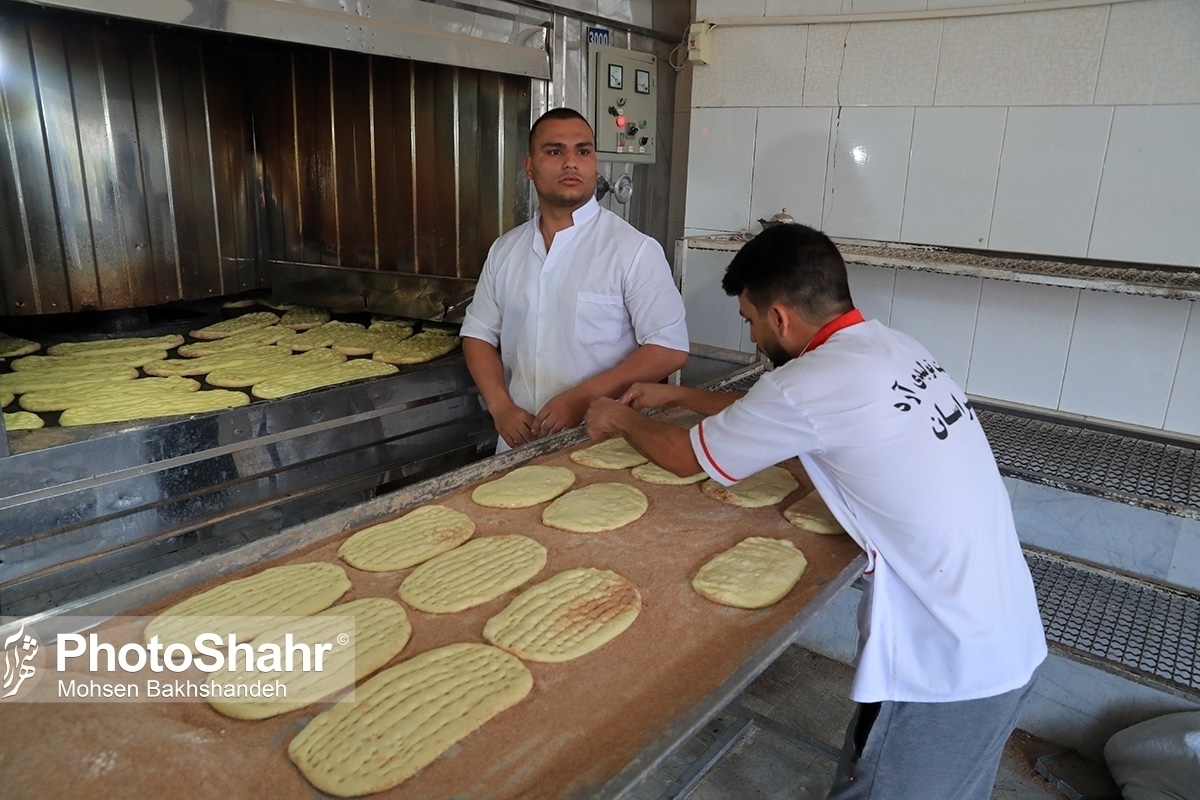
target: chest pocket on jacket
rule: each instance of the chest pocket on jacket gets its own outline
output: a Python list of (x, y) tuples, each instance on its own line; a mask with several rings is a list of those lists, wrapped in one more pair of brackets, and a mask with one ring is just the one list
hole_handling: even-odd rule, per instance
[(579, 292), (577, 296), (575, 323), (575, 336), (581, 344), (610, 344), (619, 341), (628, 326), (627, 313), (622, 296)]

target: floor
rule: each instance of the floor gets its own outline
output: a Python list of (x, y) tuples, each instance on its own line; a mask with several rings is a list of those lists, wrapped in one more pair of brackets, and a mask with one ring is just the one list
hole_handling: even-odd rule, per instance
[[(832, 783), (838, 750), (854, 707), (847, 698), (852, 675), (852, 667), (793, 645), (731, 704), (688, 743), (669, 757), (629, 796), (634, 800), (655, 800), (686, 797), (690, 800), (749, 800), (753, 799), (823, 800)], [(1038, 774), (1033, 765), (1038, 757), (1064, 749), (1017, 730), (1009, 740), (993, 792), (993, 800), (1061, 800), (1064, 795)], [(729, 747), (705, 773), (696, 774), (723, 747)], [(746, 727), (745, 735), (730, 744), (736, 732)]]

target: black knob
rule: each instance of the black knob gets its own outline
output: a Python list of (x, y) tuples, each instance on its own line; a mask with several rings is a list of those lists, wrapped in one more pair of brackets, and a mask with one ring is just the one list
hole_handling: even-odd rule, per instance
[(639, 144), (643, 146), (647, 145), (649, 141), (649, 137), (643, 137), (639, 140)]

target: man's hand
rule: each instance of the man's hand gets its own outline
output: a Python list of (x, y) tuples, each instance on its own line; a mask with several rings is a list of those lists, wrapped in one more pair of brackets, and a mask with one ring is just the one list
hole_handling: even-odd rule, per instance
[(512, 448), (539, 438), (534, 433), (534, 416), (512, 402), (499, 409), (493, 409), (492, 414), (496, 430), (502, 439)]
[(560, 393), (551, 399), (540, 409), (533, 422), (533, 433), (535, 439), (551, 435), (570, 427), (580, 424), (583, 420), (591, 398), (576, 387)]
[(638, 413), (608, 397), (600, 397), (593, 401), (588, 408), (585, 417), (585, 422), (588, 435), (592, 440), (599, 440), (613, 433), (623, 432), (622, 421), (628, 419), (628, 415), (640, 416)]
[(620, 397), (620, 403), (631, 407), (637, 410), (669, 408), (677, 404), (679, 397), (679, 387), (660, 383), (635, 383)]

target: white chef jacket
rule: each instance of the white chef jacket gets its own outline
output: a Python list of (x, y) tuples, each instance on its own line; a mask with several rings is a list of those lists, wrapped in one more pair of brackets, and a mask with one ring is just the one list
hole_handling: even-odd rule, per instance
[(683, 303), (660, 244), (592, 200), (573, 213), (573, 226), (557, 232), (547, 253), (536, 217), (500, 237), (491, 247), (460, 333), (498, 346), (507, 384), (514, 403), (534, 415), (554, 396), (620, 363), (641, 345), (651, 344), (685, 352), (689, 350)]
[(828, 508), (868, 555), (866, 592), (859, 610), (860, 646), (851, 696), (856, 701), (948, 702), (994, 696), (1024, 686), (1048, 652), (1032, 582), (1015, 530), (1009, 498), (982, 428), (964, 393), (925, 348), (907, 336), (870, 319), (840, 330), (813, 350), (762, 377), (743, 399), (691, 429), (692, 448), (707, 474), (726, 486), (797, 454)]

